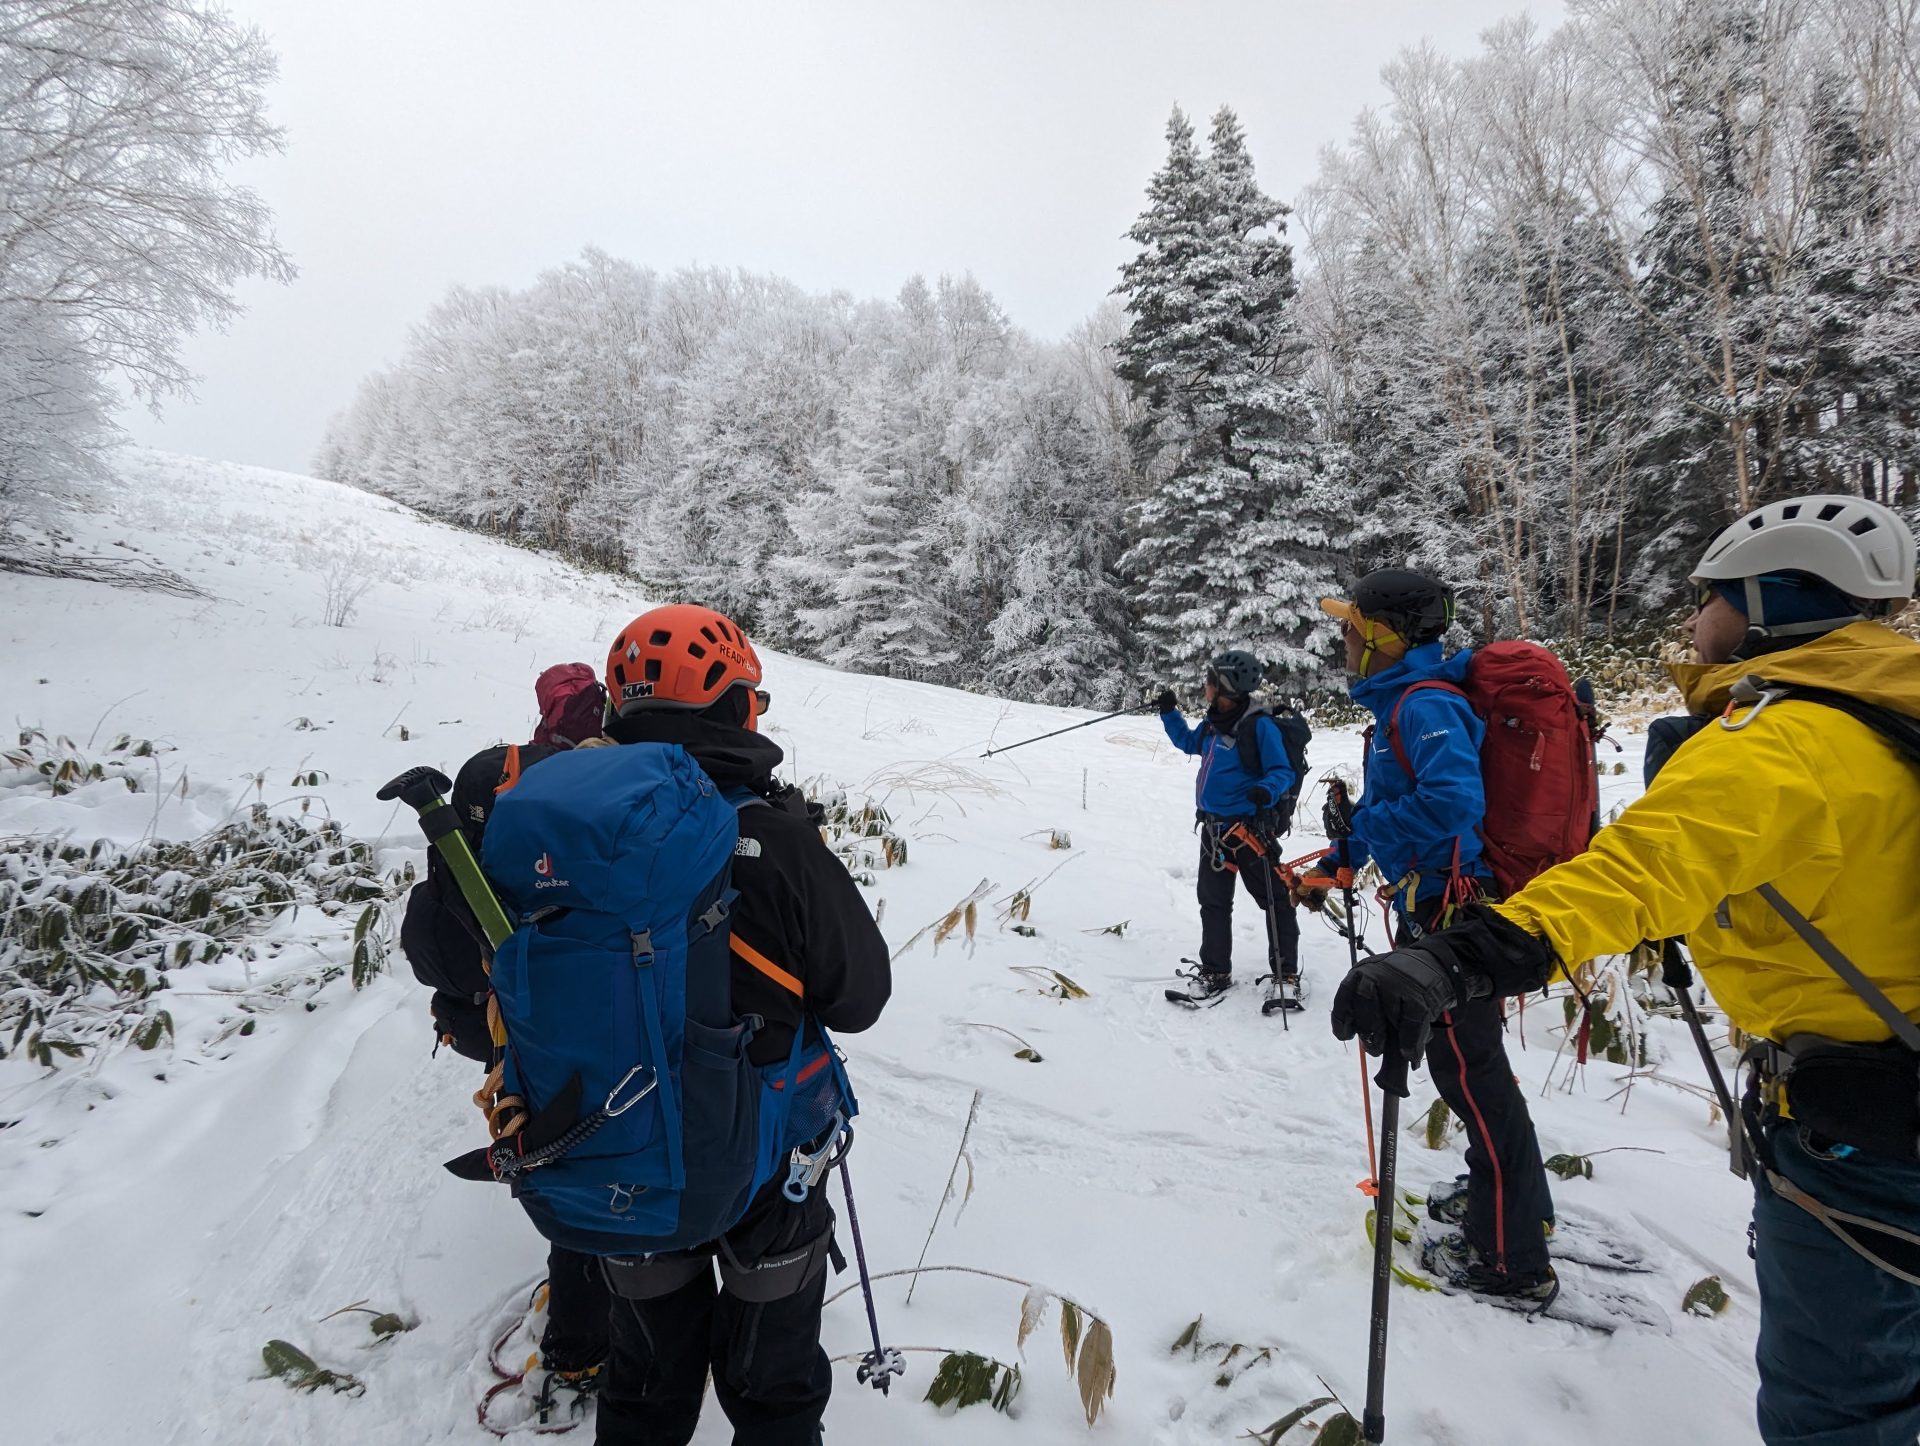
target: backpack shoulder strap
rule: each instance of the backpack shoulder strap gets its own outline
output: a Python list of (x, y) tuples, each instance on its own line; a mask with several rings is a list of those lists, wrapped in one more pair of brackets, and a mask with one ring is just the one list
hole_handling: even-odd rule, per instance
[[(1755, 890), (1809, 948), (1862, 998), (1907, 1049), (1920, 1055), (1920, 1028), (1819, 929), (1769, 882)], [(1759, 695), (1757, 711), (1774, 697), (1817, 703), (1845, 713), (1873, 729), (1910, 763), (1920, 768), (1920, 719), (1835, 691), (1808, 686), (1767, 684), (1758, 679), (1750, 679)]]
[(1809, 686), (1791, 685), (1769, 685), (1770, 690), (1782, 693), (1787, 699), (1817, 703), (1847, 714), (1872, 729), (1914, 766), (1920, 767), (1920, 719), (1844, 693)]
[(1253, 779), (1259, 779), (1265, 772), (1258, 737), (1257, 721), (1266, 714), (1254, 714), (1242, 718), (1235, 731), (1235, 744), (1241, 768)]
[(1403, 691), (1391, 710), (1387, 725), (1388, 740), (1397, 760), (1410, 779), (1414, 779), (1414, 770), (1401, 738), (1398, 722), (1401, 709), (1408, 697), (1419, 691), (1444, 691), (1465, 698), (1465, 692), (1454, 684), (1438, 679), (1427, 679), (1412, 684)]
[(518, 743), (507, 747), (503, 761), (500, 779), (494, 790), (496, 796), (511, 791), (520, 781), (523, 767)]

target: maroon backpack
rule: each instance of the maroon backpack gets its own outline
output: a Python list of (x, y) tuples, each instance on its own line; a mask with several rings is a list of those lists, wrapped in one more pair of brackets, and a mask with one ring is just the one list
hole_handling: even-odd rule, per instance
[(1579, 699), (1564, 667), (1550, 651), (1530, 642), (1502, 640), (1473, 652), (1463, 689), (1437, 679), (1414, 683), (1403, 692), (1387, 722), (1387, 737), (1396, 758), (1411, 779), (1414, 770), (1397, 731), (1399, 711), (1407, 696), (1420, 689), (1439, 689), (1463, 696), (1486, 727), (1480, 760), (1487, 808), (1479, 831), (1487, 861), (1502, 897), (1510, 897), (1538, 874), (1585, 851), (1591, 840), (1598, 808), (1592, 709)]

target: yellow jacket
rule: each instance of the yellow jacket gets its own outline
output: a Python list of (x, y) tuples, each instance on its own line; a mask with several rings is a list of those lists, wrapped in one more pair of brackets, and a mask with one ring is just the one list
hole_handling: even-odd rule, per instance
[[(1850, 1041), (1884, 1041), (1890, 1032), (1855, 992), (1812, 952), (1753, 890), (1770, 882), (1908, 1015), (1920, 1018), (1920, 774), (1865, 724), (1822, 704), (1784, 700), (1735, 732), (1714, 722), (1681, 746), (1644, 796), (1598, 834), (1587, 853), (1542, 875), (1498, 908), (1505, 917), (1549, 941), (1566, 963), (1629, 950), (1640, 940), (1683, 935), (1715, 998), (1741, 1030), (1779, 1041), (1802, 1031)], [(1830, 689), (1920, 716), (1920, 645), (1877, 623), (1857, 623), (1794, 648), (1742, 663), (1679, 666), (1672, 671), (1693, 713), (1720, 713), (1733, 684), (1745, 674)]]

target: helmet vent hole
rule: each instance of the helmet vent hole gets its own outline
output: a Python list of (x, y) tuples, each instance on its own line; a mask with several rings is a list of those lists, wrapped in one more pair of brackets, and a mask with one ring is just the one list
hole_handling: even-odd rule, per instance
[(687, 653), (695, 659), (704, 659), (707, 655), (707, 650), (700, 642), (691, 641), (687, 642)]
[(726, 668), (723, 662), (717, 660), (710, 665), (705, 677), (702, 690), (711, 690), (715, 685), (725, 674)]
[(656, 647), (664, 646), (671, 642), (672, 638), (671, 631), (664, 629), (654, 629), (649, 638), (649, 645)]
[(1829, 521), (1840, 515), (1844, 508), (1844, 504), (1838, 503), (1828, 503), (1823, 506), (1817, 515), (1820, 521)]
[(1750, 530), (1759, 530), (1765, 526), (1765, 519), (1763, 515), (1757, 512), (1751, 516), (1747, 520)]
[(649, 657), (645, 663), (644, 675), (647, 682), (657, 683), (661, 675), (661, 660), (656, 657)]
[(1783, 520), (1790, 520), (1798, 517), (1801, 509), (1799, 503), (1792, 503), (1784, 506), (1781, 510), (1781, 516)]
[(701, 634), (706, 638), (709, 643), (716, 643), (720, 640), (711, 626), (703, 626), (700, 630)]
[(724, 622), (720, 622), (718, 626), (721, 633), (729, 642), (733, 642), (737, 641), (737, 636), (734, 630)]
[(1861, 535), (1876, 530), (1878, 523), (1872, 516), (1863, 516), (1850, 525), (1848, 530), (1855, 535)]

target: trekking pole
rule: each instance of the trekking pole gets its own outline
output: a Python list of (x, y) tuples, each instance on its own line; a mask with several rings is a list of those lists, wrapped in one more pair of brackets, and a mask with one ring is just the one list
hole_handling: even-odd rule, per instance
[(378, 801), (400, 800), (416, 810), (423, 833), (448, 864), (461, 891), (493, 949), (498, 950), (513, 933), (512, 925), (485, 877), (454, 811), (443, 796), (454, 786), (444, 774), (428, 766), (417, 766), (392, 779), (377, 792)]
[(1021, 747), (1106, 721), (1156, 709), (1154, 703), (1146, 703), (1110, 713), (1005, 746), (987, 749), (980, 757), (987, 758)]
[(1383, 1092), (1378, 1187), (1374, 1203), (1374, 1261), (1367, 1392), (1362, 1425), (1365, 1442), (1377, 1444), (1385, 1440), (1384, 1400), (1388, 1319), (1393, 1266), (1395, 1187), (1400, 1100), (1407, 1095), (1408, 1062), (1390, 1046), (1375, 1079)]
[(863, 1384), (871, 1384), (884, 1395), (888, 1395), (891, 1377), (905, 1374), (905, 1361), (900, 1350), (882, 1347), (871, 1281), (844, 1154), (838, 1164), (864, 1300), (874, 1348), (861, 1362), (857, 1371), (857, 1380)]
[(1748, 1172), (1746, 1141), (1742, 1118), (1736, 1111), (1727, 1081), (1705, 1033), (1704, 1025), (1691, 994), (1692, 972), (1675, 939), (1662, 940), (1662, 981), (1679, 1001), (1685, 1019), (1704, 1064), (1728, 1124), (1729, 1138), (1729, 1167), (1738, 1178), (1746, 1179)]

